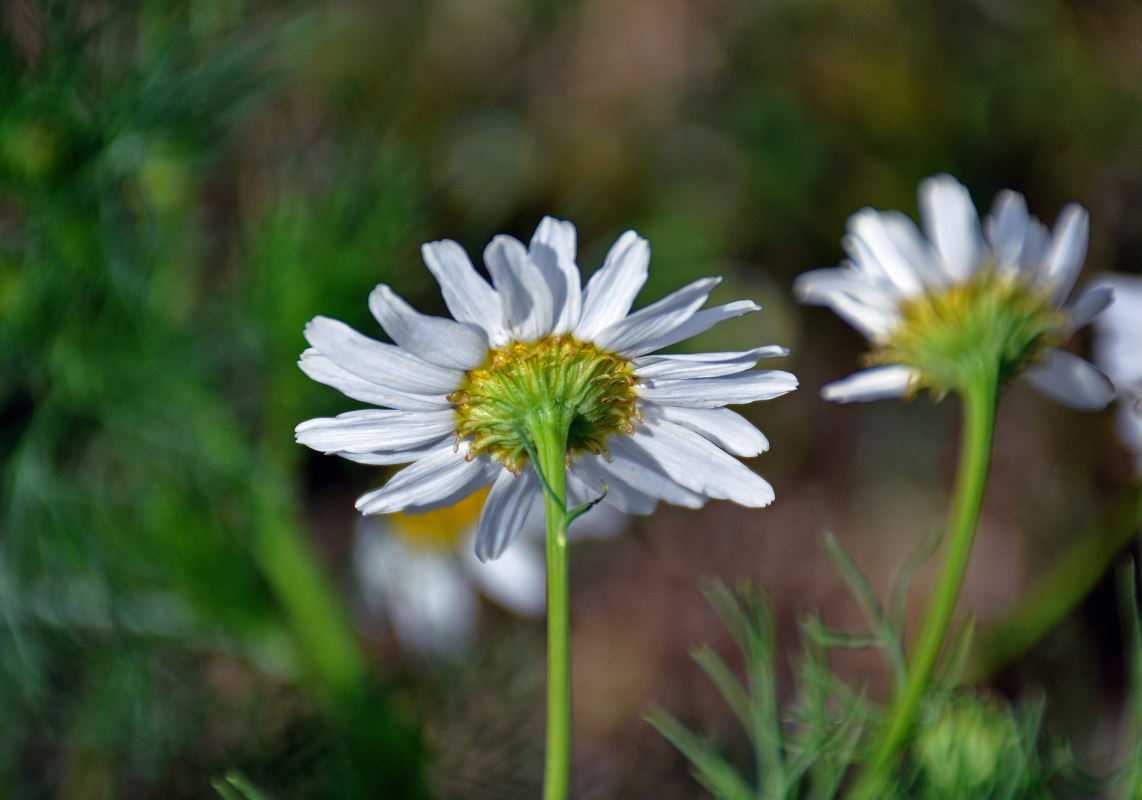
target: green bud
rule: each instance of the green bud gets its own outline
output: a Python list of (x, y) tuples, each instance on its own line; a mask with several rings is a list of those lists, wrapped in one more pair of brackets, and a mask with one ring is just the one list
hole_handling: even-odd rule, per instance
[(957, 695), (944, 706), (939, 715), (919, 728), (913, 744), (913, 754), (929, 796), (943, 798), (985, 798), (1005, 780), (1013, 766), (1022, 765), (1023, 761), (1019, 727), (1009, 709), (996, 703), (985, 702), (969, 695)]

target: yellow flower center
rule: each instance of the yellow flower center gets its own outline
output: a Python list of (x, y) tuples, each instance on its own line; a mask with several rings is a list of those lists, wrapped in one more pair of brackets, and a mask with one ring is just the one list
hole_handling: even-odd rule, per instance
[(410, 514), (403, 512), (391, 515), (388, 520), (394, 533), (410, 548), (420, 550), (442, 551), (455, 550), (465, 535), (477, 522), (488, 493), (486, 488), (476, 492), (452, 506), (420, 514)]
[(1053, 305), (1048, 290), (1030, 286), (1022, 275), (1002, 274), (993, 269), (983, 269), (965, 283), (933, 290), (909, 300), (901, 306), (902, 321), (886, 342), (868, 357), (871, 364), (904, 364), (916, 368), (922, 374), (918, 388), (927, 388), (939, 395), (962, 388), (978, 369), (996, 370), (1001, 383), (1013, 378), (1034, 361), (1046, 347), (1058, 344), (1070, 331), (1070, 318)]
[(635, 377), (630, 361), (568, 335), (558, 335), (526, 343), (516, 341), (503, 348), (491, 351), (483, 364), (467, 373), (460, 387), (448, 398), (456, 407), (458, 438), (472, 437), (471, 454), (486, 453), (517, 474), (528, 461), (526, 435), (534, 445), (534, 432), (527, 429), (539, 408), (552, 411), (567, 424), (567, 458), (584, 451), (603, 453), (606, 439), (613, 434), (634, 432), (634, 424), (641, 420), (636, 403)]

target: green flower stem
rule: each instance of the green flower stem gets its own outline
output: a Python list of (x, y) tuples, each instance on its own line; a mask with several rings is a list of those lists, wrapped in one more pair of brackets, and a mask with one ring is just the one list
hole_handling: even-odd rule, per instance
[(570, 769), (570, 720), (571, 712), (570, 689), (569, 583), (567, 553), (567, 533), (571, 518), (566, 506), (565, 483), (565, 465), (570, 419), (564, 419), (560, 407), (537, 409), (526, 422), (535, 446), (534, 459), (544, 485), (546, 524), (548, 639), (548, 684), (545, 767), (543, 800), (566, 800), (569, 791)]
[(949, 532), (948, 550), (909, 664), (907, 680), (902, 688), (897, 685), (882, 728), (865, 768), (849, 794), (849, 798), (883, 798), (898, 756), (906, 741), (929, 685), (945, 641), (964, 580), (979, 520), (990, 459), (999, 384), (997, 370), (982, 368), (966, 380), (962, 391), (963, 413), (962, 441)]

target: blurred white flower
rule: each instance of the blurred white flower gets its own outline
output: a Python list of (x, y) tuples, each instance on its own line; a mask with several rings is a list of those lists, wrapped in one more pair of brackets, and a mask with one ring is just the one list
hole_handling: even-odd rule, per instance
[(1142, 475), (1142, 276), (1111, 275), (1100, 278), (1099, 283), (1115, 292), (1114, 303), (1095, 320), (1094, 354), (1097, 362), (1115, 383), (1120, 399), (1117, 420), (1118, 431), (1122, 440), (1135, 455), (1136, 470)]
[(296, 439), (309, 447), (363, 463), (382, 465), (412, 463), (381, 488), (361, 496), (356, 505), (364, 514), (418, 513), (449, 506), (490, 483), (474, 547), (481, 561), (499, 557), (516, 536), (542, 491), (526, 449), (557, 415), (567, 431), (567, 505), (596, 501), (607, 484), (607, 501), (625, 513), (648, 514), (660, 500), (695, 508), (716, 497), (759, 508), (773, 501), (772, 487), (733, 456), (754, 456), (767, 449), (767, 439), (745, 419), (723, 406), (773, 398), (796, 388), (796, 378), (789, 372), (753, 369), (759, 359), (788, 354), (783, 347), (767, 346), (745, 351), (688, 355), (648, 355), (759, 307), (748, 299), (700, 311), (719, 279), (701, 279), (636, 312), (629, 310), (647, 278), (650, 245), (631, 230), (621, 236), (583, 289), (577, 264), (575, 227), (549, 217), (542, 221), (528, 246), (509, 236), (496, 236), (483, 254), (491, 285), (475, 269), (463, 249), (452, 240), (426, 244), (421, 250), (454, 319), (421, 315), (382, 283), (369, 296), (370, 311), (396, 344), (377, 342), (334, 320), (317, 316), (304, 331), (312, 347), (303, 353), (299, 365), (311, 378), (382, 409), (361, 410), (299, 424)]
[[(542, 506), (538, 504), (525, 524), (516, 545), (493, 562), (479, 563), (473, 549), (479, 515), (488, 491), (479, 490), (454, 506), (417, 515), (361, 516), (354, 534), (353, 571), (368, 618), (389, 620), (401, 646), (410, 652), (449, 656), (463, 652), (475, 643), (480, 595), (513, 613), (525, 618), (540, 617), (545, 611), (546, 574)], [(572, 540), (610, 536), (624, 526), (627, 518), (616, 510), (600, 508), (598, 513), (581, 516), (572, 525), (569, 535)]]
[(1052, 233), (1028, 213), (1024, 197), (1007, 189), (1000, 193), (982, 225), (966, 188), (949, 175), (938, 175), (921, 183), (919, 201), (924, 233), (902, 212), (864, 209), (850, 217), (844, 247), (850, 258), (838, 267), (814, 270), (798, 277), (794, 288), (802, 302), (826, 305), (863, 333), (875, 347), (868, 360), (876, 366), (824, 387), (824, 398), (842, 402), (909, 396), (926, 387), (938, 395), (961, 388), (967, 371), (995, 363), (1001, 383), (1024, 373), (1041, 392), (1075, 409), (1092, 410), (1104, 407), (1114, 395), (1108, 378), (1083, 358), (1054, 346), (1088, 323), (1111, 302), (1112, 293), (1106, 286), (1090, 286), (1062, 308), (1082, 267), (1088, 240), (1088, 216), (1080, 206), (1071, 203), (1062, 211)]

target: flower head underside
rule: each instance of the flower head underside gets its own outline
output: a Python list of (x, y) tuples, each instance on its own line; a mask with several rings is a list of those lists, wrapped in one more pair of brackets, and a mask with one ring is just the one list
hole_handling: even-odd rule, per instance
[(467, 373), (460, 387), (448, 397), (456, 406), (458, 438), (471, 437), (470, 457), (484, 452), (518, 475), (527, 461), (529, 444), (534, 441), (534, 432), (529, 429), (532, 411), (543, 406), (553, 409), (566, 425), (568, 460), (584, 450), (597, 454), (605, 452), (607, 438), (618, 433), (633, 434), (640, 417), (636, 402), (634, 369), (627, 360), (566, 334), (528, 343), (515, 342), (504, 348), (491, 351), (483, 364)]
[(1028, 213), (1022, 195), (1002, 191), (982, 225), (965, 187), (943, 174), (922, 182), (919, 195), (924, 232), (900, 212), (863, 210), (852, 216), (844, 243), (850, 258), (839, 267), (811, 271), (799, 277), (794, 287), (802, 302), (827, 305), (865, 334), (874, 347), (867, 360), (873, 367), (825, 387), (824, 397), (842, 402), (911, 396), (925, 388), (939, 396), (963, 389), (981, 369), (993, 372), (1001, 384), (1023, 374), (1042, 392), (1071, 407), (1092, 410), (1104, 407), (1114, 394), (1109, 380), (1088, 361), (1057, 347), (1074, 331), (1088, 323), (1113, 300), (1107, 287), (1089, 287), (1063, 307), (1081, 268), (1087, 247), (1087, 213), (1075, 204), (1065, 207), (1052, 233)]
[(749, 422), (724, 406), (772, 398), (796, 388), (796, 378), (786, 371), (753, 369), (761, 358), (787, 355), (785, 348), (769, 346), (731, 352), (656, 356), (655, 351), (689, 338), (725, 320), (759, 309), (748, 299), (703, 309), (718, 279), (700, 279), (633, 313), (632, 303), (648, 277), (649, 245), (633, 231), (622, 235), (584, 287), (577, 264), (574, 226), (546, 217), (527, 246), (509, 236), (496, 236), (483, 254), (491, 282), (477, 272), (461, 247), (449, 240), (424, 245), (425, 263), (436, 278), (453, 319), (421, 315), (384, 284), (374, 289), (368, 306), (394, 344), (374, 340), (335, 320), (317, 317), (305, 328), (310, 347), (299, 364), (310, 377), (374, 407), (304, 422), (297, 427), (297, 441), (318, 450), (372, 465), (408, 464), (382, 487), (359, 498), (362, 513), (423, 512), (448, 506), (490, 484), (480, 521), (475, 550), (481, 559), (496, 558), (513, 539), (543, 490), (528, 453), (540, 425), (561, 424), (567, 448), (566, 499), (573, 506), (596, 500), (606, 487), (606, 500), (625, 513), (648, 514), (660, 500), (693, 508), (714, 497), (760, 507), (774, 499), (771, 486), (734, 457), (756, 455), (768, 448), (767, 439)]

